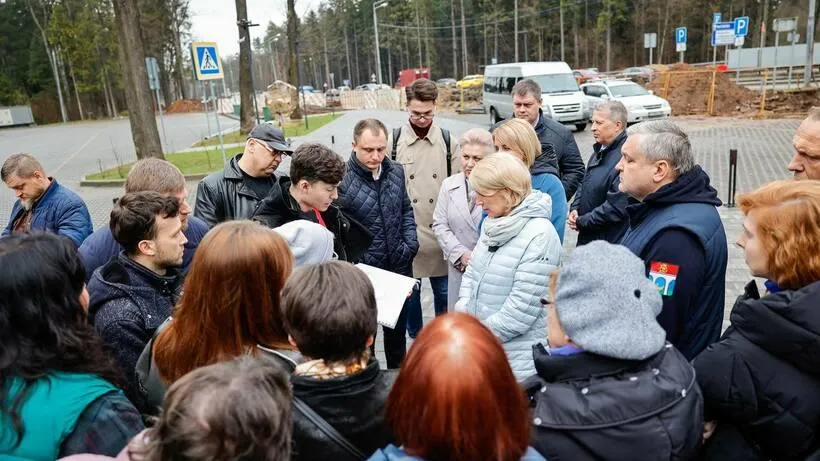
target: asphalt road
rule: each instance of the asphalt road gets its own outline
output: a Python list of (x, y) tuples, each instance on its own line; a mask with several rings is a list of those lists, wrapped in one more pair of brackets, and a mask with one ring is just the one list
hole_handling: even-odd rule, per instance
[[(13, 153), (24, 152), (32, 154), (39, 159), (48, 173), (72, 187), (77, 185), (82, 176), (99, 170), (100, 166), (104, 169), (116, 166), (118, 162), (127, 163), (135, 161), (136, 157), (128, 118), (116, 119), (118, 120), (77, 122), (30, 127), (0, 129), (0, 158), (4, 158)], [(163, 142), (166, 153), (188, 148), (195, 142), (208, 135), (208, 121), (203, 113), (167, 115), (163, 118), (168, 139)], [(223, 130), (238, 129), (238, 122), (225, 117), (220, 117), (220, 125)], [(210, 125), (212, 132), (216, 134), (215, 121), (211, 113)], [(162, 128), (157, 117), (158, 128), (162, 138)]]

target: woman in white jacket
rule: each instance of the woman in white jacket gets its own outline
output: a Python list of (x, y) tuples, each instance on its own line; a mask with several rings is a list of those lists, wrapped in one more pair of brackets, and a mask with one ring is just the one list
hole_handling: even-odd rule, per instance
[(488, 156), (473, 169), (469, 181), (477, 193), (476, 203), (486, 211), (488, 216), (483, 225), (480, 237), (462, 281), (456, 310), (467, 312), (476, 316), (500, 339), (517, 380), (522, 381), (535, 373), (532, 357), (532, 345), (545, 339), (546, 323), (546, 311), (540, 303), (541, 297), (546, 293), (549, 275), (560, 265), (561, 245), (557, 232), (550, 222), (551, 200), (548, 195), (532, 189), (529, 170), (519, 159), (508, 153), (499, 153)]
[(439, 192), (433, 219), (433, 229), (448, 265), (448, 310), (452, 310), (458, 299), (462, 275), (468, 265), (479, 236), (478, 229), (482, 214), (481, 207), (475, 203), (475, 192), (468, 182), (469, 177), (476, 164), (486, 156), (494, 152), (493, 137), (486, 129), (474, 128), (467, 131), (460, 140), (462, 172), (455, 174), (445, 179)]

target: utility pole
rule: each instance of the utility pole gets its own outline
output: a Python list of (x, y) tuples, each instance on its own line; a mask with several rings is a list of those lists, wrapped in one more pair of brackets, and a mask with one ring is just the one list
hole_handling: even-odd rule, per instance
[[(452, 43), (452, 50), (453, 72), (453, 77), (457, 79), (458, 77), (457, 54), (457, 40), (456, 36), (455, 15), (455, 0), (451, 0), (451, 21)], [(466, 76), (466, 69), (465, 74)]]
[(378, 31), (378, 20), (376, 11), (380, 8), (388, 6), (388, 2), (383, 0), (384, 1), (374, 2), (373, 5), (373, 17), (374, 23), (375, 45), (375, 52), (377, 72), (378, 82), (381, 86), (382, 82), (383, 84), (380, 56), (379, 38)]
[(466, 34), (465, 15), (464, 0), (460, 0), (461, 25), (462, 43), (463, 72), (468, 75), (468, 60), (467, 43)]
[(417, 39), (417, 48), (418, 54), (419, 68), (423, 67), (422, 52), (421, 38), (420, 25), (419, 2), (419, 0), (415, 0), (416, 13), (416, 17)]
[(815, 20), (816, 0), (809, 0), (809, 9), (806, 33), (807, 52), (803, 80), (804, 85), (808, 85), (812, 79), (813, 63), (814, 36), (815, 34)]
[(762, 20), (761, 27), (761, 33), (760, 46), (758, 52), (758, 68), (763, 68), (763, 50), (765, 46), (766, 40), (766, 26), (768, 18), (769, 0), (764, 0)]
[(564, 5), (563, 0), (559, 0), (559, 9), (560, 31), (560, 57), (561, 61), (565, 61), (565, 57), (564, 34), (565, 33), (564, 26)]
[(518, 62), (519, 58), (519, 24), (518, 0), (514, 0), (514, 35), (515, 47), (514, 45), (515, 62)]

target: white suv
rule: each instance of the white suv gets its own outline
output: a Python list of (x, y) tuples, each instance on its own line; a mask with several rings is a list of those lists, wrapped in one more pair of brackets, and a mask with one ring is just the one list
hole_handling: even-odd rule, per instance
[(606, 100), (616, 100), (621, 102), (626, 106), (628, 113), (628, 124), (649, 120), (671, 117), (671, 108), (668, 101), (655, 95), (641, 86), (633, 82), (624, 80), (602, 80), (598, 81), (591, 81), (580, 86), (592, 110)]

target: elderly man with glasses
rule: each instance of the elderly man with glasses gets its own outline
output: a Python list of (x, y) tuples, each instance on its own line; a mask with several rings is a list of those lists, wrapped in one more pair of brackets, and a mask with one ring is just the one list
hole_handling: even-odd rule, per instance
[[(447, 312), (448, 298), (448, 266), (433, 230), (433, 216), (439, 191), (444, 180), (456, 171), (452, 159), (458, 157), (458, 146), (451, 146), (450, 133), (438, 127), (433, 120), (438, 92), (436, 84), (428, 79), (418, 79), (405, 88), (407, 102), (406, 107), (409, 117), (408, 123), (399, 128), (394, 129), (387, 145), (392, 147), (391, 158), (401, 164), (404, 170), (406, 188), (415, 216), (419, 246), (418, 252), (413, 262), (413, 276), (418, 279), (429, 278), (433, 290), (435, 314), (440, 315)], [(423, 324), (420, 294), (416, 289), (411, 297), (407, 313), (407, 329), (410, 337), (414, 339)]]
[(268, 196), (273, 186), (277, 184), (277, 176), (275, 172), (282, 160), (283, 155), (290, 155), (293, 150), (281, 131), (271, 124), (263, 123), (256, 126), (249, 135), (243, 152), (232, 158), (222, 171), (215, 172), (203, 179), (198, 186), (194, 216), (203, 220), (211, 227), (225, 221), (249, 218), (257, 207), (258, 202)]

